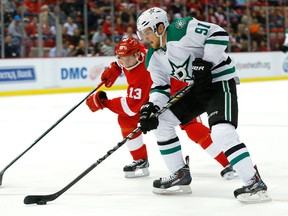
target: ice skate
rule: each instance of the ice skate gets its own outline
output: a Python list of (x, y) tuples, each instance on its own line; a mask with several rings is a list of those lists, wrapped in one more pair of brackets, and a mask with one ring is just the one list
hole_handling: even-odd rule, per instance
[(126, 165), (123, 169), (125, 178), (135, 178), (140, 177), (149, 176), (150, 174), (148, 167), (149, 167), (149, 163), (147, 159), (139, 159), (141, 160), (136, 160), (131, 163), (132, 164)]
[(226, 166), (220, 173), (220, 174), (223, 178), (227, 180), (231, 180), (231, 179), (235, 178), (235, 173), (236, 173), (232, 166), (230, 165)]
[(192, 193), (189, 183), (190, 184), (192, 180), (188, 163), (189, 158), (186, 157), (186, 161), (187, 161), (186, 165), (174, 173), (167, 177), (164, 177), (154, 181), (153, 184), (153, 193), (158, 194), (183, 194)]
[(252, 203), (267, 202), (271, 201), (271, 199), (267, 192), (267, 187), (265, 183), (262, 180), (256, 166), (255, 167), (256, 171), (257, 171), (250, 181), (252, 182), (248, 185), (241, 188), (235, 190), (234, 193), (235, 198), (237, 198), (240, 202), (245, 203)]

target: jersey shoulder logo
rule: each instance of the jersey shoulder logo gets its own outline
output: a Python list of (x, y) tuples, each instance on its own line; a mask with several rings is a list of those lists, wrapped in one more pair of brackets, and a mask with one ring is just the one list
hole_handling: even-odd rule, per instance
[(175, 28), (177, 29), (181, 29), (185, 27), (187, 23), (185, 19), (180, 19), (176, 21), (175, 24)]

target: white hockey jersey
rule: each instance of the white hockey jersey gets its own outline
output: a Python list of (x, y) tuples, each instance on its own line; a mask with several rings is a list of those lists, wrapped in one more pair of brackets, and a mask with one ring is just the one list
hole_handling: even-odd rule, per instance
[(200, 21), (194, 18), (182, 18), (170, 24), (167, 30), (166, 47), (154, 50), (151, 46), (149, 49), (146, 58), (146, 66), (151, 76), (153, 83), (149, 100), (161, 107), (165, 104), (170, 96), (170, 79), (171, 77), (190, 83), (192, 80), (192, 62), (197, 58), (201, 58), (206, 61), (212, 62), (213, 66), (211, 72), (213, 82), (228, 80), (234, 77), (239, 84), (239, 80), (237, 76), (235, 66), (232, 60), (225, 51), (229, 42), (229, 35), (224, 29), (217, 25), (210, 23)]

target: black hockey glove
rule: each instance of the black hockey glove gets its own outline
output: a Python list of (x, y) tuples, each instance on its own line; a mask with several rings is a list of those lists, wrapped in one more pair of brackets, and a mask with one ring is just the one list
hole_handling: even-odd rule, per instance
[(141, 131), (145, 134), (149, 131), (157, 128), (159, 123), (158, 118), (155, 116), (150, 116), (153, 114), (157, 112), (160, 108), (156, 105), (155, 105), (151, 102), (149, 102), (143, 105), (142, 106), (140, 110), (140, 120), (139, 120)]
[(193, 76), (195, 81), (195, 84), (203, 83), (203, 82), (207, 83), (207, 82), (211, 83), (212, 82), (211, 69), (213, 65), (211, 62), (205, 61), (200, 58), (196, 58), (192, 63)]

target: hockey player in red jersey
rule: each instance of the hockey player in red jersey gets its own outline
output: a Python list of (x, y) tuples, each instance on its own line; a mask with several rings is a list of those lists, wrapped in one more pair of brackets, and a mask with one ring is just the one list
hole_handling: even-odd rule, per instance
[[(108, 99), (105, 92), (99, 91), (88, 98), (86, 103), (90, 109), (94, 112), (105, 107), (118, 114), (118, 121), (123, 137), (125, 137), (133, 131), (137, 126), (140, 117), (140, 113), (139, 111), (142, 105), (148, 101), (149, 93), (151, 88), (152, 82), (149, 74), (145, 67), (144, 61), (145, 59), (145, 55), (144, 46), (142, 50), (137, 40), (133, 38), (122, 39), (118, 44), (115, 50), (118, 61), (116, 62), (112, 62), (108, 68), (103, 73), (101, 77), (102, 81), (105, 81), (105, 87), (111, 87), (123, 71), (125, 73), (128, 85), (126, 97), (120, 97), (112, 99)], [(126, 142), (126, 144), (131, 154), (134, 161), (130, 164), (124, 167), (125, 177), (129, 178), (145, 176), (149, 175), (149, 166), (146, 146), (143, 142), (142, 133), (141, 131), (131, 139)]]
[[(146, 70), (144, 62), (146, 51), (143, 45), (133, 38), (122, 39), (117, 46), (115, 50), (118, 61), (116, 62), (112, 62), (109, 67), (103, 73), (100, 80), (105, 81), (105, 87), (111, 87), (123, 71), (125, 73), (128, 85), (126, 97), (120, 97), (112, 99), (108, 99), (106, 93), (102, 91), (99, 91), (88, 98), (86, 103), (92, 112), (105, 108), (105, 107), (118, 114), (118, 121), (123, 137), (125, 137), (134, 130), (137, 126), (140, 116), (139, 112), (142, 105), (147, 102), (151, 88), (152, 83), (149, 72)], [(190, 139), (201, 146), (208, 154), (222, 165), (224, 169), (221, 173), (221, 177), (228, 179), (234, 178), (234, 170), (229, 164), (228, 160), (219, 147), (213, 145), (210, 135), (210, 130), (202, 124), (200, 118), (196, 118), (184, 126), (180, 126), (187, 134)], [(142, 133), (141, 131), (130, 140), (126, 142), (128, 148), (134, 161), (130, 164), (125, 166), (123, 170), (126, 178), (149, 176), (149, 164), (146, 146), (143, 142)], [(181, 82), (171, 78), (171, 96), (187, 84)]]

